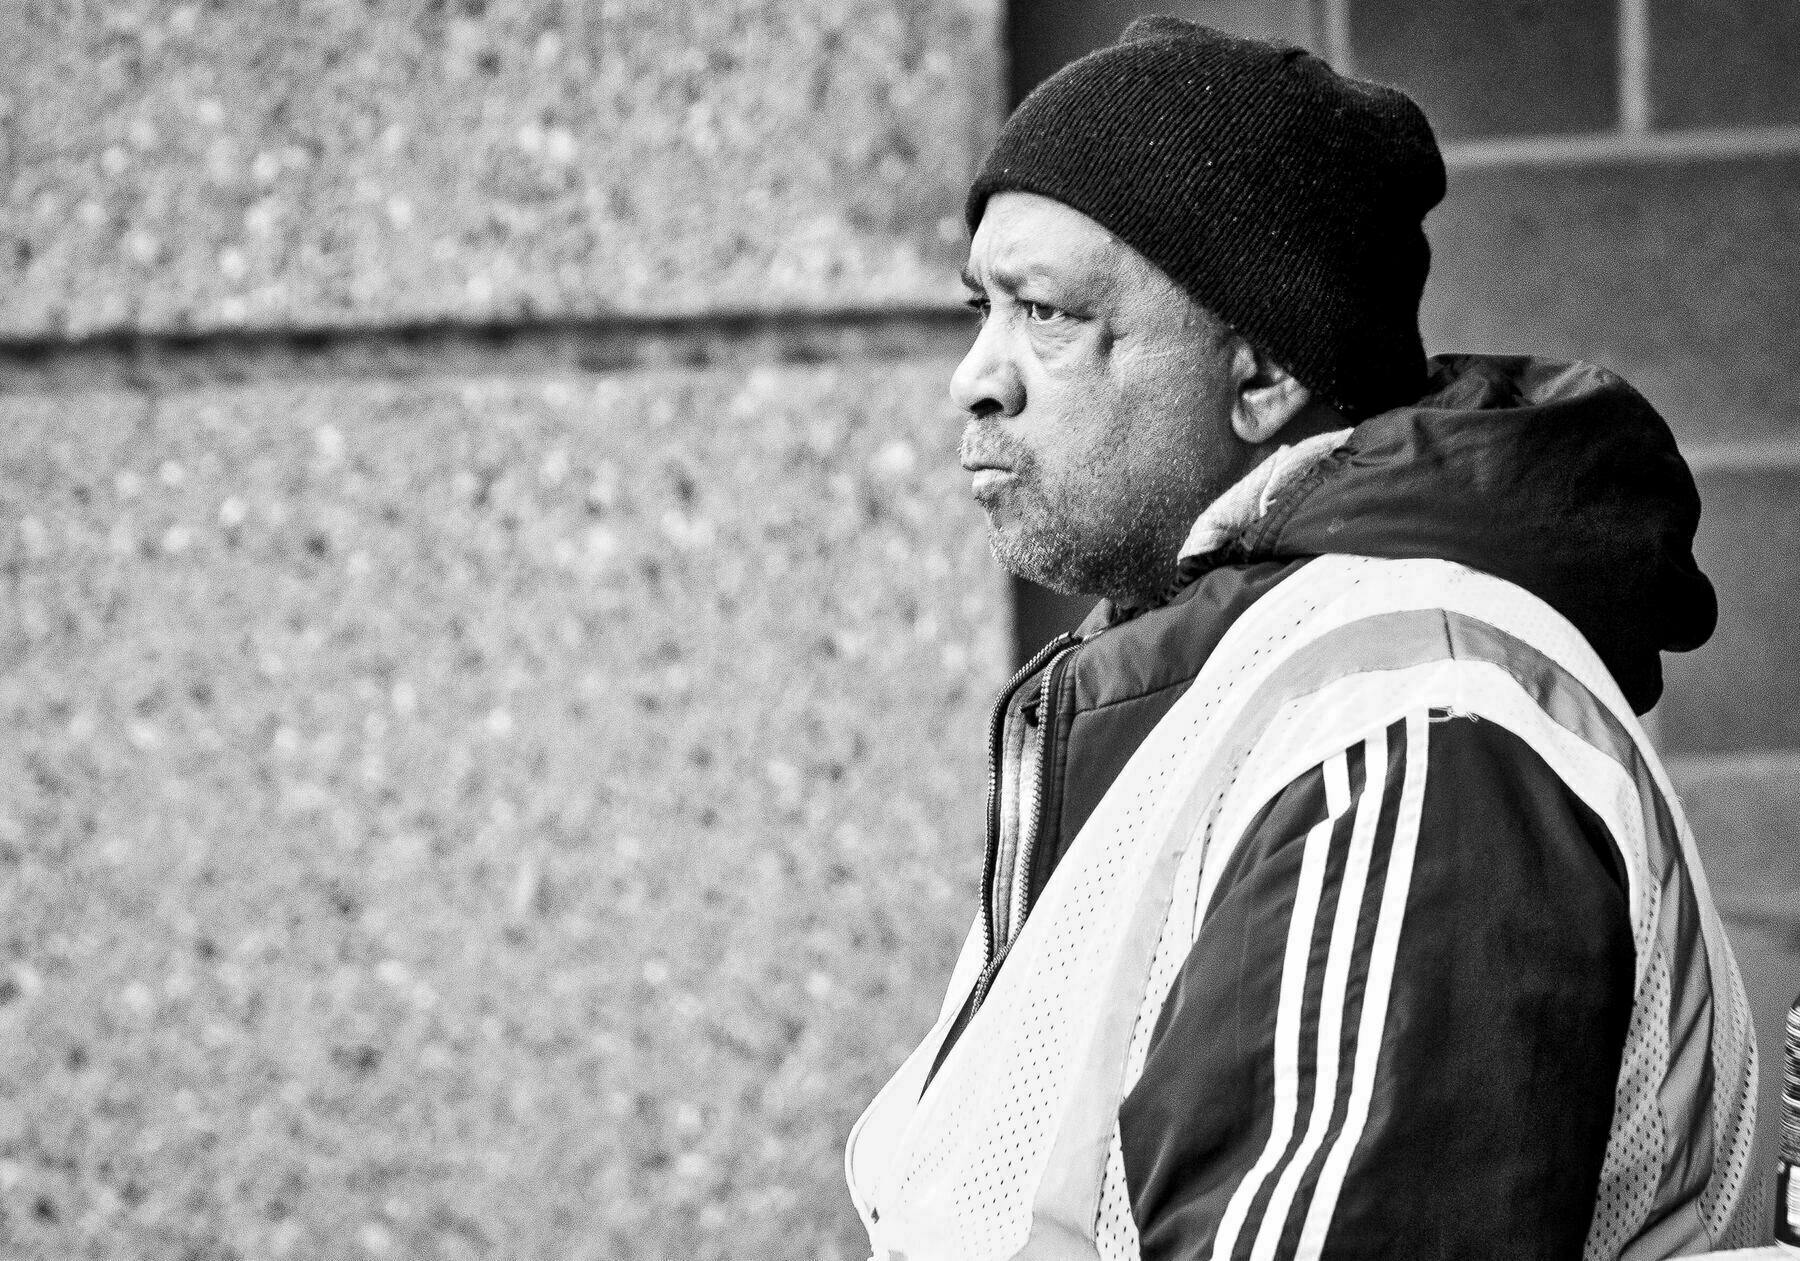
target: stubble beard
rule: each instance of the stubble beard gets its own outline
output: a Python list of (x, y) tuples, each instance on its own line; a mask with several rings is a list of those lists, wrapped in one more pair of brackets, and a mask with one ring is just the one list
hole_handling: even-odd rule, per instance
[(1035, 493), (1017, 507), (1011, 522), (997, 526), (990, 511), (987, 536), (994, 558), (1008, 572), (1065, 595), (1104, 597), (1128, 606), (1145, 603), (1168, 588), (1176, 576), (1178, 551), (1199, 511), (1225, 489), (1199, 469), (1190, 466), (1134, 500), (1128, 512), (1095, 522), (1078, 521), (1064, 508)]

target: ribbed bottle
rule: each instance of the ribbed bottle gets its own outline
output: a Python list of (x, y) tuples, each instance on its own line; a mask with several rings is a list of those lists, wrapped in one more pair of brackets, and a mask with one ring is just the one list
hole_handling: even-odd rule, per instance
[(1775, 1240), (1789, 1251), (1800, 1256), (1800, 998), (1797, 998), (1787, 1017), (1783, 1063), (1783, 1083), (1779, 1122), (1779, 1150), (1776, 1187)]

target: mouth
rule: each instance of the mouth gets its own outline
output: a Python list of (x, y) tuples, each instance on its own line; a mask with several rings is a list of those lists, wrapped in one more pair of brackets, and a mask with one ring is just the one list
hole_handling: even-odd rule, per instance
[(1018, 478), (1017, 464), (1005, 462), (1005, 452), (999, 450), (981, 451), (982, 446), (992, 446), (978, 440), (979, 435), (965, 432), (959, 453), (961, 467), (971, 475), (971, 495), (974, 500), (985, 505), (998, 498), (1005, 486)]
[(1014, 466), (1004, 463), (997, 455), (989, 456), (972, 453), (966, 444), (960, 454), (960, 465), (966, 472), (975, 473), (988, 470), (1012, 472)]
[(1013, 480), (1014, 474), (1011, 469), (990, 465), (965, 465), (971, 473), (971, 496), (978, 501), (995, 496), (1004, 484)]

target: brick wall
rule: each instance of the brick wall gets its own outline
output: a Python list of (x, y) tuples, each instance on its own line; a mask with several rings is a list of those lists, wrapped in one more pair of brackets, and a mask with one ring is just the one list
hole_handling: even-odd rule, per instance
[[(1348, 71), (1403, 86), (1417, 97), (1438, 130), (1450, 170), (1448, 197), (1427, 221), (1435, 257), (1422, 315), (1428, 351), (1528, 352), (1593, 360), (1622, 372), (1668, 417), (1699, 480), (1705, 507), (1696, 550), (1720, 593), (1721, 627), (1701, 651), (1665, 658), (1669, 687), (1652, 720), (1693, 820), (1750, 990), (1763, 1046), (1762, 1113), (1771, 1118), (1777, 1101), (1779, 1029), (1800, 980), (1800, 521), (1800, 109), (1800, 9), (1788, 0), (1709, 5), (1697, 0), (1560, 0), (1496, 5), (1478, 0), (1057, 1), (1013, 6), (1014, 96), (1060, 64), (1116, 34), (1136, 12), (1167, 10), (1239, 32), (1305, 43)], [(1076, 612), (1072, 603), (1025, 591), (1019, 637), (1032, 645)], [(1770, 1169), (1772, 1126), (1763, 1125), (1757, 1160)]]
[(960, 194), (997, 115), (997, 18), (985, 0), (781, 4), (517, 0), (381, 7), (341, 0), (232, 3), (11, 4), (0, 27), (0, 1254), (51, 1257), (860, 1257), (865, 1245), (841, 1187), (841, 1144), (853, 1117), (930, 1018), (977, 881), (982, 714), (1004, 666), (1005, 599), (962, 480), (943, 386), (959, 344)]

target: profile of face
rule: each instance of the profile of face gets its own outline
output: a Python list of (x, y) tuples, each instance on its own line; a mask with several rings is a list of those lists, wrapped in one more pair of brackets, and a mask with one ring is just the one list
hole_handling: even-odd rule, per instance
[(961, 443), (961, 464), (972, 473), (972, 494), (986, 512), (991, 550), (1007, 570), (1064, 593), (1104, 596), (1132, 604), (1150, 598), (1172, 579), (1179, 547), (1200, 511), (1249, 468), (1259, 450), (1235, 432), (1232, 422), (1248, 352), (1241, 341), (1152, 264), (1092, 219), (1054, 200), (1030, 193), (1004, 192), (991, 197), (974, 237), (964, 278), (981, 321), (977, 338), (951, 379), (951, 397), (968, 415)]

